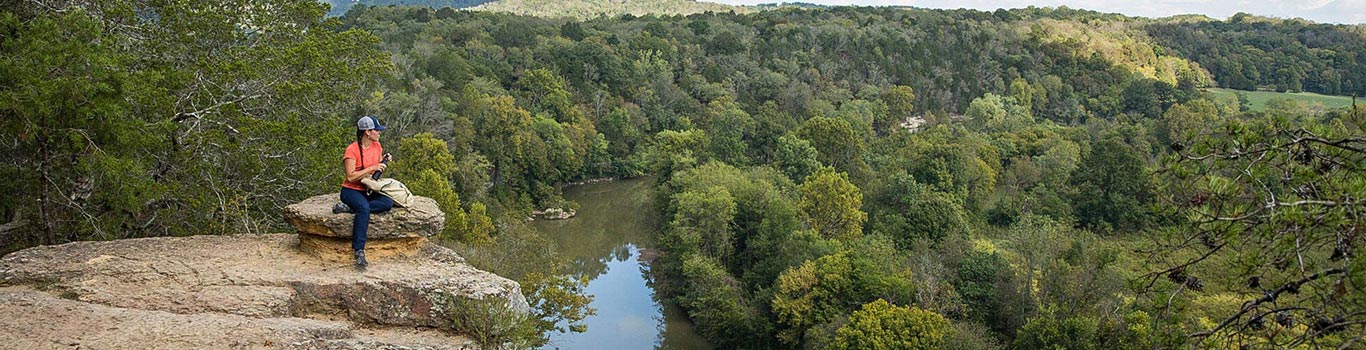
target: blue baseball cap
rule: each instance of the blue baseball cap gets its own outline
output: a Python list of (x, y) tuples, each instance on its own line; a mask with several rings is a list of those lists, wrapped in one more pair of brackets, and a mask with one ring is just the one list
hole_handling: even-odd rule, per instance
[(376, 118), (372, 116), (362, 116), (357, 122), (357, 130), (369, 130), (373, 129), (379, 131), (387, 130), (384, 126), (380, 125)]

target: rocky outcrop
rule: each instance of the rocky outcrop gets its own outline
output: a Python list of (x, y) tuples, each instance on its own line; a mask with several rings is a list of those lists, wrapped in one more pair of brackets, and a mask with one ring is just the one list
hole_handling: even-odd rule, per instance
[(134, 239), (105, 242), (81, 242), (23, 250), (0, 258), (0, 344), (18, 344), (16, 348), (93, 348), (97, 349), (186, 348), (234, 348), (346, 349), (357, 348), (449, 349), (464, 348), (470, 341), (458, 335), (462, 330), (451, 320), (462, 300), (495, 301), (518, 313), (529, 309), (516, 282), (471, 267), (452, 251), (428, 242), (420, 245), (414, 254), (372, 261), (368, 270), (359, 274), (346, 262), (328, 262), (299, 251), (300, 239), (291, 233), (270, 235), (206, 236)]
[[(390, 212), (371, 214), (367, 234), (368, 239), (373, 240), (404, 238), (433, 237), (444, 228), (445, 218), (434, 199), (423, 197), (415, 197), (413, 206), (402, 208), (393, 208)], [(315, 196), (285, 207), (284, 218), (302, 234), (310, 234), (328, 237), (351, 238), (353, 214), (347, 213), (333, 214), (331, 208), (340, 201), (337, 194), (326, 194)]]
[[(444, 227), (445, 216), (433, 199), (413, 196), (413, 205), (401, 208), (396, 207), (387, 212), (371, 214), (367, 232), (366, 254), (371, 260), (399, 256), (408, 256), (417, 252), (417, 248), (427, 244), (427, 238), (438, 234)], [(296, 228), (299, 235), (301, 251), (330, 262), (352, 261), (351, 239), (354, 213), (333, 213), (332, 208), (341, 201), (335, 193), (315, 196), (285, 207), (284, 214), (286, 221)]]
[(0, 347), (8, 349), (327, 349), (332, 350), (357, 349), (453, 350), (474, 348), (474, 344), (467, 338), (433, 330), (389, 330), (357, 328), (346, 322), (285, 317), (279, 318), (255, 318), (229, 314), (180, 314), (167, 312), (120, 308), (65, 299), (32, 289), (9, 287), (0, 290), (0, 321)]
[(564, 220), (576, 216), (576, 211), (571, 209), (553, 208), (548, 208), (542, 211), (533, 211), (532, 215), (548, 220)]

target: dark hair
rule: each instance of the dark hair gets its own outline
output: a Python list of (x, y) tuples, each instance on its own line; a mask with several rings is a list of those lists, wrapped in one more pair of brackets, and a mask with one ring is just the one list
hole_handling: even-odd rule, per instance
[[(363, 152), (364, 147), (362, 147), (361, 143), (365, 134), (367, 130), (363, 130), (357, 129), (356, 132), (356, 142), (358, 149), (360, 153), (360, 159), (358, 159), (358, 165), (363, 166), (363, 161), (364, 157)], [(349, 169), (348, 172), (349, 175)]]

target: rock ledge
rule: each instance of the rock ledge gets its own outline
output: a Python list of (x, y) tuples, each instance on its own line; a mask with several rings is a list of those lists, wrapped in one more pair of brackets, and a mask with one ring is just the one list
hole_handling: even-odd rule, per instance
[(471, 267), (453, 251), (424, 241), (415, 254), (372, 262), (366, 273), (355, 272), (349, 264), (324, 261), (299, 251), (300, 238), (292, 234), (265, 235), (203, 236), (134, 239), (104, 242), (81, 242), (27, 249), (0, 258), (0, 343), (26, 348), (139, 349), (148, 348), (419, 349), (460, 349), (472, 346), (450, 318), (460, 311), (449, 305), (460, 300), (495, 300), (520, 313), (529, 309), (516, 282)]
[[(445, 216), (433, 199), (414, 196), (413, 205), (402, 208), (394, 208), (388, 212), (371, 214), (367, 232), (366, 256), (371, 260), (400, 256), (405, 257), (415, 254), (418, 248), (428, 243), (427, 239), (441, 232), (445, 223)], [(332, 209), (340, 200), (337, 194), (321, 194), (285, 207), (283, 215), (287, 222), (297, 229), (300, 242), (300, 250), (327, 262), (349, 262), (354, 260), (350, 241), (351, 241), (354, 213), (333, 214)]]
[[(397, 238), (431, 237), (441, 232), (445, 223), (445, 216), (433, 198), (414, 196), (413, 205), (405, 208), (395, 208), (388, 212), (371, 214), (367, 235), (368, 240), (379, 240)], [(332, 214), (332, 207), (340, 201), (336, 193), (313, 196), (297, 203), (285, 207), (283, 214), (286, 221), (297, 229), (299, 233), (329, 237), (350, 238), (354, 214), (348, 213)]]

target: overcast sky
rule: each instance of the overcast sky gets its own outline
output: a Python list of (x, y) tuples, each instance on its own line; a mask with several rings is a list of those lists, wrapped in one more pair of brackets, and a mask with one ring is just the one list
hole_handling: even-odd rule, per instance
[[(983, 10), (994, 10), (998, 8), (1021, 8), (1030, 6), (1049, 7), (1064, 6), (1107, 12), (1115, 12), (1133, 16), (1162, 17), (1180, 14), (1203, 14), (1214, 18), (1225, 19), (1238, 12), (1245, 12), (1263, 16), (1283, 18), (1302, 18), (1323, 23), (1342, 23), (1355, 24), (1366, 23), (1366, 0), (1145, 0), (1136, 1), (1124, 0), (911, 0), (802, 0), (802, 2), (836, 5), (855, 5), (868, 6), (901, 5), (929, 8), (969, 8)], [(730, 4), (749, 5), (764, 3), (786, 2), (779, 0), (703, 0)]]

